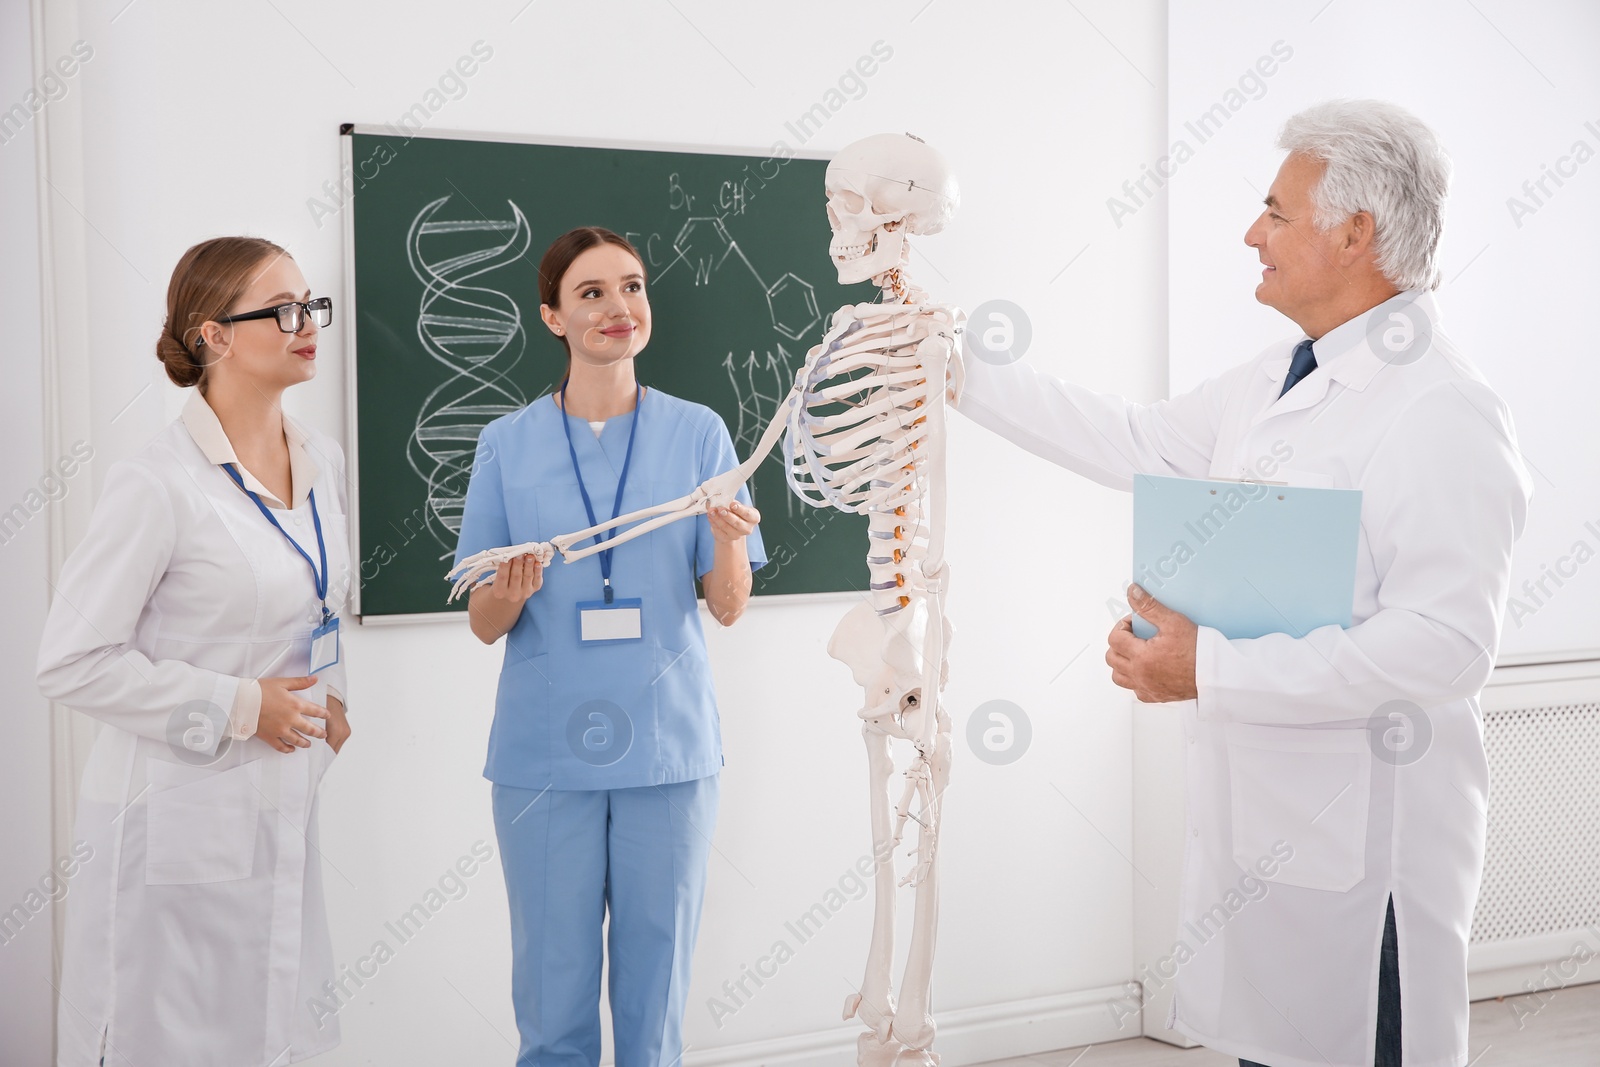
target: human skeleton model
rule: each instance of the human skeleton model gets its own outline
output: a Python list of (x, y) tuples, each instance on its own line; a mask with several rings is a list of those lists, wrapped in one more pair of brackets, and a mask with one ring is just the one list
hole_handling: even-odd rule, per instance
[[(845, 1002), (844, 1017), (858, 1016), (869, 1028), (857, 1041), (861, 1067), (938, 1065), (929, 995), (938, 903), (938, 836), (951, 753), (949, 717), (939, 705), (951, 628), (943, 611), (949, 571), (944, 556), (946, 386), (959, 390), (962, 377), (957, 342), (964, 316), (952, 306), (935, 304), (908, 279), (906, 234), (936, 234), (948, 223), (958, 202), (957, 184), (939, 153), (912, 135), (881, 134), (844, 148), (826, 170), (827, 213), (833, 234), (830, 250), (841, 284), (872, 280), (882, 289), (882, 302), (840, 307), (822, 343), (813, 348), (752, 455), (738, 467), (708, 480), (688, 495), (555, 539), (480, 552), (455, 567), (452, 597), (491, 577), (499, 564), (529, 553), (547, 565), (558, 550), (569, 563), (731, 501), (783, 435), (788, 483), (805, 503), (868, 516), (869, 595), (842, 619), (828, 644), (829, 655), (845, 663), (866, 693), (861, 716), (871, 775), (871, 825), (876, 863), (874, 927), (862, 987)], [(915, 887), (914, 925), (897, 1008), (892, 981), (895, 894), (893, 855), (909, 819), (917, 822), (916, 864), (899, 884)], [(892, 739), (908, 741), (913, 750), (898, 805), (891, 804)], [(631, 527), (602, 543), (574, 548), (584, 541), (631, 522)]]

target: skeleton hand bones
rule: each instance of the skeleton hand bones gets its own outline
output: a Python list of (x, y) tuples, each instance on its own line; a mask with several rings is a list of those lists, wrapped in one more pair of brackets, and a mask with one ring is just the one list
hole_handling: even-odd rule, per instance
[(447, 602), (452, 602), (463, 592), (492, 581), (498, 568), (526, 554), (535, 556), (541, 567), (550, 565), (556, 550), (552, 542), (528, 542), (511, 546), (485, 550), (464, 559), (446, 575), (447, 579), (456, 578)]

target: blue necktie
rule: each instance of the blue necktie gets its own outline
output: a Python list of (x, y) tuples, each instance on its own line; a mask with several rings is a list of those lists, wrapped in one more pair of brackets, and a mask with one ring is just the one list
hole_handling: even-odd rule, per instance
[(1290, 367), (1279, 395), (1284, 395), (1296, 384), (1315, 370), (1317, 365), (1313, 350), (1313, 341), (1308, 339), (1299, 343), (1294, 351)]

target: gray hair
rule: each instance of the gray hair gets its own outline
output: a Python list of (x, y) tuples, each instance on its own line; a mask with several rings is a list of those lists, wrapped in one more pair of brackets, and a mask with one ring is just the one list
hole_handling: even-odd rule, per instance
[(1307, 108), (1288, 119), (1278, 137), (1277, 148), (1325, 163), (1324, 173), (1311, 192), (1315, 227), (1323, 232), (1360, 211), (1369, 211), (1375, 222), (1376, 267), (1397, 289), (1437, 288), (1440, 280), (1436, 257), (1451, 169), (1450, 160), (1432, 130), (1404, 108), (1379, 100), (1332, 100)]

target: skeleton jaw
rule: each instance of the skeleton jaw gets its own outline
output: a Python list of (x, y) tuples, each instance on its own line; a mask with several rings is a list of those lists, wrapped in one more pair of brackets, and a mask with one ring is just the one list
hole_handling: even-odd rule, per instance
[(884, 226), (868, 230), (840, 229), (829, 246), (840, 284), (853, 284), (871, 279), (901, 264), (904, 260), (906, 250), (904, 233), (900, 230), (895, 219)]

